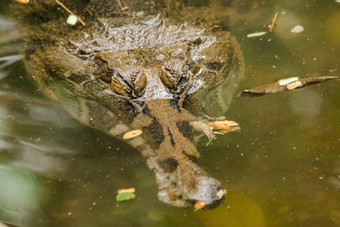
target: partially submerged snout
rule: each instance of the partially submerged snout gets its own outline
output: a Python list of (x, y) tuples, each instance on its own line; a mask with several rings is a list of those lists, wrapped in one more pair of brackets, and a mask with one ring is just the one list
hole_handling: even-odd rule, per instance
[(195, 163), (190, 160), (188, 160), (185, 164), (183, 169), (179, 168), (177, 173), (179, 182), (179, 187), (182, 187), (182, 195), (181, 195), (183, 199), (187, 200), (188, 205), (193, 202), (202, 202), (206, 205), (218, 205), (219, 201), (221, 201), (226, 193), (226, 190), (222, 188), (221, 183), (217, 180), (210, 176), (200, 167)]
[(154, 146), (150, 149), (144, 149), (142, 153), (145, 157), (150, 168), (154, 171), (159, 189), (158, 197), (160, 201), (178, 207), (185, 207), (193, 205), (197, 202), (201, 202), (208, 206), (215, 204), (223, 198), (225, 191), (217, 180), (212, 177), (198, 165), (196, 161), (199, 156), (193, 138), (193, 131), (189, 122), (197, 118), (184, 109), (178, 109), (173, 107), (170, 100), (154, 100), (146, 103), (146, 107), (144, 108), (145, 114), (136, 117), (134, 122), (139, 124), (143, 131), (142, 137), (150, 141), (148, 142)]
[(207, 205), (214, 203), (214, 202), (222, 199), (226, 192), (226, 190), (221, 188), (220, 182), (219, 182), (215, 179), (211, 177), (204, 176), (198, 178), (198, 182), (195, 196), (192, 199), (203, 202)]
[[(180, 172), (176, 171), (173, 176), (163, 180), (169, 180), (165, 185), (168, 185), (165, 187), (161, 187), (158, 196), (161, 201), (169, 204), (174, 206), (183, 207), (194, 205), (197, 201), (205, 204), (208, 208), (212, 208), (218, 205), (222, 200), (227, 191), (222, 187), (219, 181), (209, 176), (204, 171), (202, 176), (199, 170), (197, 173), (200, 175), (190, 176), (181, 176)], [(185, 171), (182, 175), (188, 175)], [(164, 186), (164, 181), (162, 183)]]

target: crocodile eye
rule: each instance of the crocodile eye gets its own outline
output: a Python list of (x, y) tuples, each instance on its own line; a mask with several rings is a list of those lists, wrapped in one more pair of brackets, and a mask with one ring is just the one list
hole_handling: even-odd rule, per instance
[(198, 65), (195, 65), (191, 68), (190, 72), (191, 70), (191, 74), (195, 76), (196, 75), (200, 74), (201, 70), (201, 69)]
[(160, 75), (160, 79), (163, 84), (168, 88), (175, 91), (176, 89), (177, 91), (177, 77), (176, 75), (172, 73), (167, 69), (163, 66), (161, 69)]
[(137, 75), (133, 76), (133, 82), (134, 92), (135, 96), (139, 97), (143, 95), (144, 94), (147, 83), (147, 78), (145, 74), (146, 73), (138, 73)]
[(115, 71), (107, 73), (109, 74), (106, 75), (111, 78), (111, 83), (109, 87), (109, 89), (116, 93), (116, 94), (124, 96), (128, 96), (130, 95), (132, 90), (131, 87), (127, 81), (123, 78), (119, 72)]
[(113, 72), (107, 72), (106, 74), (100, 75), (99, 79), (100, 79), (106, 83), (111, 84), (112, 80)]
[[(189, 84), (190, 77), (189, 73), (183, 74), (183, 73), (179, 75), (178, 73), (171, 73), (164, 68), (163, 67), (160, 74), (160, 78), (163, 84), (169, 89), (171, 93), (175, 93), (180, 94), (184, 91)], [(185, 72), (186, 72), (186, 70), (182, 70)]]
[(182, 94), (187, 88), (190, 84), (190, 80), (191, 76), (196, 74), (201, 69), (197, 66), (191, 67), (191, 65), (189, 64), (185, 64), (182, 59), (172, 59), (165, 63), (161, 68), (160, 75), (160, 79), (163, 84), (169, 89), (169, 92), (178, 94)]

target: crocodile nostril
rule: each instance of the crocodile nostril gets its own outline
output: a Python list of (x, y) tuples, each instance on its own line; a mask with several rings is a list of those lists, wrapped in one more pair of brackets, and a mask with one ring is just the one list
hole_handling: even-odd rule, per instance
[(100, 75), (100, 76), (99, 78), (103, 81), (109, 84), (111, 84), (112, 80), (113, 72), (107, 72), (106, 74)]

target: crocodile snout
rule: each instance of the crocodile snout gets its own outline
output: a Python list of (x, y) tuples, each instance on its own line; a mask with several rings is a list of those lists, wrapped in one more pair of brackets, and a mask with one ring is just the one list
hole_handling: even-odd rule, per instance
[(196, 194), (191, 198), (197, 201), (203, 202), (207, 205), (214, 203), (216, 201), (221, 200), (226, 193), (226, 190), (221, 188), (220, 182), (219, 182), (215, 179), (211, 177), (205, 176), (203, 176), (198, 178), (198, 183), (196, 187)]

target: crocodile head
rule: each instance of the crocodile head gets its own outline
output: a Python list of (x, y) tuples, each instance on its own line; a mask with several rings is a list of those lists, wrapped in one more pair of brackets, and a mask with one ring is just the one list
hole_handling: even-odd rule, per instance
[(225, 191), (221, 186), (220, 182), (209, 176), (203, 169), (198, 166), (196, 161), (199, 156), (194, 143), (194, 132), (189, 123), (198, 119), (198, 115), (203, 113), (212, 116), (223, 114), (228, 104), (229, 97), (224, 89), (227, 82), (234, 77), (239, 77), (240, 57), (236, 43), (227, 31), (217, 35), (224, 36), (224, 39), (218, 40), (214, 34), (210, 34), (205, 31), (184, 26), (170, 26), (160, 22), (156, 25), (151, 25), (143, 27), (145, 33), (149, 36), (156, 36), (150, 41), (151, 37), (145, 38), (139, 34), (137, 41), (134, 35), (141, 27), (115, 28), (108, 34), (118, 38), (113, 34), (126, 35), (121, 40), (119, 50), (112, 46), (106, 51), (93, 54), (94, 69), (93, 74), (93, 80), (101, 86), (106, 93), (127, 101), (133, 106), (130, 119), (130, 127), (134, 129), (142, 129), (143, 134), (129, 143), (138, 148), (146, 158), (148, 165), (155, 173), (159, 189), (158, 195), (160, 200), (166, 203), (177, 206), (186, 206), (196, 201), (211, 204), (221, 199)]
[(209, 205), (221, 200), (225, 192), (219, 181), (213, 178), (197, 164), (198, 153), (194, 143), (195, 132), (190, 125), (191, 121), (196, 121), (205, 114), (213, 117), (223, 115), (228, 107), (234, 90), (242, 75), (242, 57), (236, 42), (228, 31), (207, 31), (185, 25), (168, 25), (163, 21), (157, 20), (118, 27), (107, 25), (87, 31), (83, 31), (70, 35), (67, 40), (60, 40), (58, 46), (43, 47), (30, 56), (27, 66), (42, 91), (51, 97), (61, 102), (76, 119), (85, 124), (119, 138), (127, 131), (134, 129), (142, 129), (142, 135), (126, 141), (142, 152), (150, 169), (154, 171), (159, 189), (158, 197), (161, 201), (175, 206), (184, 207), (199, 201)]

